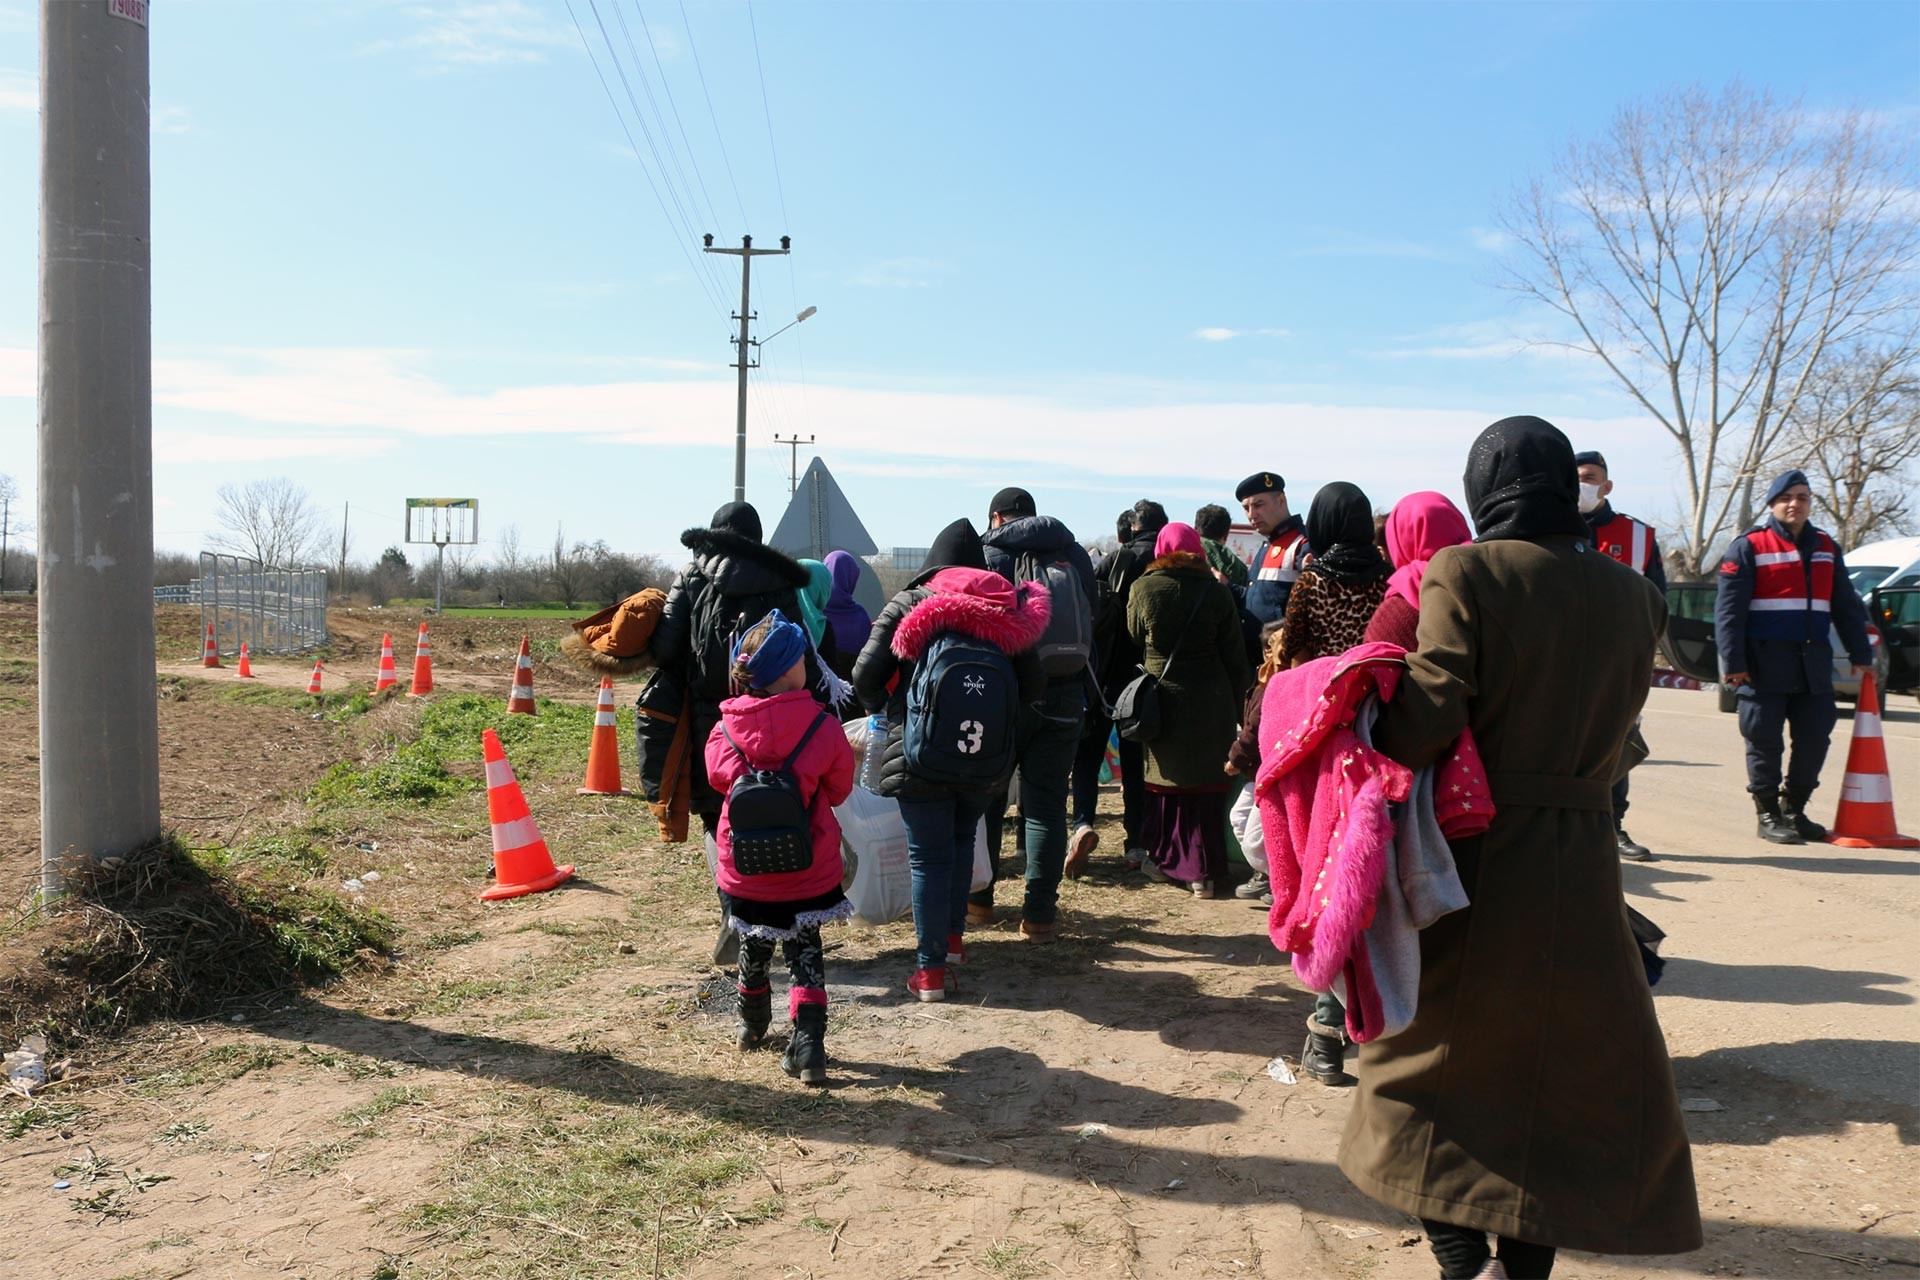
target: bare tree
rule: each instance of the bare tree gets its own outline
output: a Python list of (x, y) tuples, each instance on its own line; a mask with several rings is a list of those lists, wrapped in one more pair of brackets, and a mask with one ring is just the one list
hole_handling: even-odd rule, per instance
[(1502, 220), (1520, 248), (1509, 275), (1511, 288), (1559, 313), (1574, 337), (1556, 344), (1597, 358), (1679, 446), (1686, 510), (1679, 541), (1696, 567), (1713, 557), (1720, 535), (1748, 525), (1756, 513), (1757, 484), (1826, 364), (1863, 345), (1885, 350), (1910, 363), (1919, 347), (1912, 272), (1920, 265), (1920, 235), (1911, 194), (1915, 184), (1911, 152), (1897, 149), (1861, 112), (1818, 118), (1737, 83), (1716, 95), (1694, 87), (1624, 107), (1601, 137), (1572, 145), (1550, 169), (1517, 192)]
[(1899, 351), (1862, 350), (1843, 361), (1828, 362), (1803, 395), (1789, 423), (1775, 466), (1799, 466), (1810, 473), (1820, 520), (1844, 547), (1853, 547), (1882, 536), (1911, 532), (1916, 516), (1911, 465), (1920, 455), (1920, 369)]
[(298, 568), (321, 557), (329, 531), (307, 491), (286, 477), (278, 477), (221, 486), (217, 492), (216, 518), (219, 530), (210, 541), (214, 549), (280, 568)]
[(21, 575), (9, 572), (12, 560), (19, 558), (21, 552), (16, 540), (23, 533), (29, 531), (30, 525), (24, 520), (17, 484), (11, 475), (0, 474), (0, 590), (4, 590), (10, 581), (23, 586)]
[(563, 528), (558, 525), (548, 567), (548, 575), (552, 585), (568, 608), (573, 608), (581, 595), (591, 570), (591, 554), (584, 545), (576, 545), (570, 552), (566, 545)]

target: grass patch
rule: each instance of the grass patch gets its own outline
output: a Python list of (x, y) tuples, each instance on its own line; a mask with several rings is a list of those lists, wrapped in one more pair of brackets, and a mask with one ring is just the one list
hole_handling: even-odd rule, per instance
[(84, 1113), (84, 1109), (78, 1105), (47, 1102), (33, 1102), (21, 1110), (8, 1112), (0, 1121), (0, 1135), (8, 1139), (18, 1139), (35, 1130), (69, 1126)]
[(386, 1088), (370, 1101), (340, 1114), (334, 1122), (354, 1131), (322, 1145), (304, 1155), (295, 1167), (310, 1173), (321, 1173), (332, 1169), (370, 1138), (376, 1125), (381, 1118), (401, 1108), (419, 1105), (426, 1100), (427, 1090), (413, 1086)]
[(171, 1124), (162, 1129), (155, 1137), (154, 1141), (160, 1145), (179, 1146), (194, 1143), (210, 1131), (210, 1123), (195, 1121), (185, 1121)]
[(1033, 1258), (1034, 1246), (1002, 1239), (996, 1241), (981, 1255), (980, 1264), (983, 1269), (1006, 1280), (1024, 1280), (1041, 1274), (1045, 1269), (1038, 1260)]
[(11, 923), (0, 935), (7, 952), (0, 974), (0, 1027), (10, 1022), (17, 1033), (41, 1030), (60, 1041), (98, 1030), (119, 1029), (154, 1017), (201, 1015), (238, 1000), (332, 979), (368, 953), (389, 954), (396, 931), (388, 917), (336, 895), (275, 883), (318, 856), (295, 843), (262, 841), (252, 847), (269, 875), (226, 848), (190, 849), (171, 835), (149, 848), (69, 876), (70, 893)]
[(300, 1049), (301, 1060), (341, 1073), (354, 1080), (395, 1077), (408, 1070), (407, 1065), (355, 1054), (303, 1045)]
[(456, 948), (481, 940), (485, 935), (482, 931), (475, 929), (443, 929), (427, 935), (417, 944), (416, 950), (420, 952), (432, 952)]
[(197, 1088), (238, 1079), (255, 1071), (270, 1068), (283, 1060), (285, 1054), (271, 1046), (234, 1044), (216, 1047), (187, 1065), (150, 1074), (140, 1080), (133, 1090), (137, 1095), (150, 1098), (187, 1088)]
[(385, 756), (371, 763), (340, 762), (328, 770), (310, 791), (310, 798), (319, 808), (363, 807), (369, 799), (421, 804), (483, 791), (485, 784), (477, 769), (454, 775), (447, 766), (478, 763), (482, 756), (481, 734), (488, 729), (496, 731), (518, 774), (524, 778), (578, 774), (584, 767), (595, 708), (552, 703), (537, 717), (508, 714), (500, 699), (468, 694), (437, 698), (423, 706), (403, 741), (397, 734), (389, 743)]
[[(414, 1223), (471, 1243), (444, 1273), (474, 1280), (556, 1280), (581, 1275), (648, 1274), (657, 1244), (662, 1265), (678, 1266), (701, 1254), (733, 1227), (782, 1211), (773, 1196), (744, 1209), (723, 1204), (726, 1188), (757, 1170), (758, 1140), (739, 1127), (650, 1105), (605, 1107), (586, 1104), (555, 1112), (551, 1099), (531, 1098), (518, 1119), (502, 1119), (473, 1141), (468, 1152), (454, 1163), (456, 1183), (446, 1195), (415, 1210)], [(517, 1248), (511, 1255), (487, 1248), (485, 1234), (518, 1224)]]
[(291, 710), (310, 711), (314, 708), (314, 698), (303, 691), (268, 685), (253, 685), (242, 684), (221, 689), (219, 694), (227, 701), (244, 705), (273, 707)]

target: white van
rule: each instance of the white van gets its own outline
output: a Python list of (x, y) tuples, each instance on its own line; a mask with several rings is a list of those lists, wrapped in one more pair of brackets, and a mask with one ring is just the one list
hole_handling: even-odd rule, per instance
[(1920, 538), (1900, 538), (1880, 541), (1863, 545), (1845, 553), (1850, 578), (1863, 598), (1875, 587), (1920, 586)]

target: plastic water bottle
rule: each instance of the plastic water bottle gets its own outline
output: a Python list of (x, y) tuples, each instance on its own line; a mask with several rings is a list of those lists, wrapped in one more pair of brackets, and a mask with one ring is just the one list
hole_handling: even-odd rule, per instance
[(883, 713), (869, 716), (867, 742), (863, 757), (858, 783), (862, 788), (871, 791), (877, 790), (885, 759), (889, 733), (888, 717)]

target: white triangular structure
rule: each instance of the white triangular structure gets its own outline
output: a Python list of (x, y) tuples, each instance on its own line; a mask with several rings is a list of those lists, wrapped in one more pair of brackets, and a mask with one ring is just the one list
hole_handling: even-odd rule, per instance
[[(797, 490), (768, 543), (776, 549), (799, 558), (822, 560), (833, 550), (843, 550), (862, 560), (879, 552), (877, 546), (822, 460), (816, 455), (800, 478)], [(854, 596), (870, 613), (877, 614), (885, 602), (877, 577), (870, 569), (864, 570)]]

